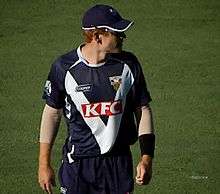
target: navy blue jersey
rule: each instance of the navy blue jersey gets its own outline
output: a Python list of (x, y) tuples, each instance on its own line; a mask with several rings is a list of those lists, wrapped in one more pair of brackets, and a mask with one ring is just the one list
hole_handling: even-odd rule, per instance
[(76, 50), (74, 50), (58, 58), (52, 66), (46, 82), (45, 89), (43, 97), (48, 105), (57, 109), (63, 108), (63, 112), (66, 119), (68, 130), (68, 136), (63, 149), (65, 157), (71, 160), (71, 158), (96, 156), (108, 153), (112, 150), (116, 150), (133, 144), (137, 140), (138, 134), (134, 118), (134, 112), (136, 108), (146, 105), (152, 100), (147, 89), (143, 73), (140, 65), (136, 57), (131, 53), (124, 51), (120, 53), (108, 54), (104, 63), (98, 64), (88, 64), (82, 56), (81, 47)]

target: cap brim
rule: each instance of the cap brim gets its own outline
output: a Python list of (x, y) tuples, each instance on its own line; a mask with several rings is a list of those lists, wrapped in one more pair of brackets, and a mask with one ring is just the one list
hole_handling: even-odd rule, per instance
[(124, 32), (130, 28), (128, 27), (131, 27), (132, 26), (134, 22), (132, 21), (126, 20), (124, 19), (112, 25), (111, 29), (110, 28), (108, 29), (112, 30), (116, 32)]
[(128, 28), (129, 30), (129, 27), (133, 25), (134, 22), (133, 21), (125, 20), (127, 19), (122, 19), (122, 20), (110, 26), (104, 25), (102, 25), (94, 27), (82, 27), (83, 30), (91, 30), (97, 28), (106, 28), (113, 31), (118, 32), (125, 32)]

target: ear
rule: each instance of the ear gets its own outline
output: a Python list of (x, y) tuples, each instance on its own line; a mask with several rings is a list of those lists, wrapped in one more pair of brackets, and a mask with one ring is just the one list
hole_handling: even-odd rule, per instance
[(102, 35), (98, 33), (95, 33), (94, 35), (94, 39), (96, 42), (101, 44), (102, 42)]

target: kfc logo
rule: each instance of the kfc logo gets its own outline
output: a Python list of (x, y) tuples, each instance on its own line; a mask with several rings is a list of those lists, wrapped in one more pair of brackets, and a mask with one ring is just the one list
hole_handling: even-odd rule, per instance
[(122, 104), (121, 100), (117, 100), (119, 101), (107, 102), (103, 102), (87, 104), (82, 104), (82, 110), (85, 118), (86, 117), (94, 117), (102, 115), (108, 116), (115, 115), (121, 113), (122, 113)]

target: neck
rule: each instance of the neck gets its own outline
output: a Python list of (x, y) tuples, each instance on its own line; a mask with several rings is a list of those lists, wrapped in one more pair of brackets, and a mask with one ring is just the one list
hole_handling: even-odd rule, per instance
[(101, 63), (105, 61), (105, 58), (107, 53), (102, 51), (99, 51), (94, 45), (90, 45), (93, 43), (89, 43), (85, 44), (81, 49), (81, 52), (84, 59), (90, 64), (97, 64)]

